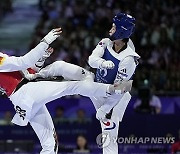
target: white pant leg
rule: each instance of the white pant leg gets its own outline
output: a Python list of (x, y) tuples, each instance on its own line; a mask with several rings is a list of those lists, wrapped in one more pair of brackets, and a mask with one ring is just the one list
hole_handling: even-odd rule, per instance
[[(100, 121), (102, 132), (102, 134), (109, 134), (110, 139), (110, 143), (107, 146), (103, 147), (103, 154), (118, 154), (118, 145), (116, 141), (117, 136), (118, 138), (119, 123), (119, 119), (115, 116), (110, 119), (112, 120), (103, 121), (105, 122)], [(91, 99), (97, 111), (97, 109), (98, 109), (106, 103), (108, 103), (108, 102), (106, 98), (98, 97), (91, 97)], [(111, 103), (110, 101), (109, 103)]]
[(121, 122), (123, 117), (128, 104), (129, 104), (131, 97), (130, 93), (128, 92), (127, 91), (119, 101), (117, 105), (113, 108), (112, 117), (118, 117), (119, 121)]
[(116, 139), (117, 141), (119, 126), (119, 121), (117, 117), (112, 117), (111, 120), (103, 121), (100, 122), (101, 124), (102, 133), (104, 134), (105, 132), (105, 134), (108, 133), (110, 138), (110, 142), (107, 146), (103, 147), (103, 154), (118, 154), (118, 145)]
[[(89, 71), (79, 66), (62, 61), (55, 61), (55, 62), (49, 65), (44, 68), (38, 73), (41, 77), (45, 78), (55, 76), (63, 76), (65, 79), (70, 80), (82, 80), (89, 75), (93, 76)], [(93, 78), (92, 76), (92, 80), (93, 82)]]
[(106, 98), (104, 97), (90, 97), (91, 100), (96, 110), (97, 111), (103, 104), (104, 106), (104, 104), (106, 100)]
[(29, 83), (23, 87), (22, 88), (27, 89), (26, 91), (28, 96), (30, 96), (34, 101), (39, 102), (44, 102), (46, 103), (66, 95), (73, 95), (78, 94), (89, 97), (95, 96), (106, 97), (107, 95), (107, 93), (106, 92), (109, 85), (92, 82), (80, 81), (69, 81), (61, 82), (45, 81), (42, 81), (38, 82), (33, 82)]
[[(13, 103), (17, 112), (21, 117), (22, 115), (22, 110), (25, 110), (25, 118), (20, 117), (18, 117), (22, 119), (20, 120), (17, 119), (18, 115), (16, 113), (15, 117), (12, 122), (18, 125), (22, 126), (27, 125), (28, 121), (30, 120), (32, 111), (32, 107), (35, 103), (41, 106), (42, 105), (46, 104), (46, 103), (61, 97), (63, 96), (70, 95), (78, 94), (89, 97), (96, 96), (106, 97), (106, 92), (109, 85), (107, 83), (107, 85), (99, 83), (82, 81), (75, 81), (57, 82), (47, 81), (43, 81), (39, 82), (31, 82), (27, 84), (22, 87), (10, 97), (10, 99)], [(17, 110), (17, 106), (18, 108), (20, 110)]]
[[(103, 148), (103, 154), (118, 154), (118, 145), (116, 141), (114, 140), (118, 138), (119, 122), (122, 121), (123, 116), (125, 112), (127, 106), (131, 98), (131, 96), (128, 92), (123, 95), (121, 96), (123, 97), (117, 96), (117, 98), (113, 96), (111, 99), (111, 97), (105, 98), (95, 97), (91, 97), (91, 99), (96, 109), (96, 110), (102, 106), (107, 103), (111, 103), (117, 100), (118, 103), (117, 104), (113, 109), (112, 116), (111, 115), (111, 120), (108, 120), (103, 123), (104, 122), (99, 122), (101, 123), (102, 133), (108, 133), (110, 136), (111, 141), (109, 145)], [(106, 123), (109, 122), (108, 126), (107, 127), (104, 123), (108, 124)], [(116, 128), (113, 128), (114, 127)]]
[(58, 148), (58, 143), (57, 138), (54, 127), (52, 119), (45, 105), (44, 106), (39, 109), (39, 110), (33, 117), (30, 121), (30, 123), (35, 132), (39, 139), (42, 147), (42, 152), (41, 150), (40, 154), (57, 154)]
[[(118, 138), (119, 122), (121, 122), (123, 117), (128, 104), (131, 98), (131, 96), (128, 91), (127, 93), (125, 93), (121, 99), (120, 99), (118, 103), (114, 108), (112, 113), (111, 120), (106, 121), (105, 123), (110, 122), (110, 126), (107, 126), (101, 122), (101, 126), (103, 134), (104, 133), (109, 133), (111, 141), (109, 145), (103, 148), (103, 154), (118, 154), (118, 145), (116, 141)], [(113, 128), (113, 123), (115, 123), (115, 127), (114, 129), (110, 129)], [(107, 129), (108, 129), (109, 127), (109, 130), (104, 130)]]

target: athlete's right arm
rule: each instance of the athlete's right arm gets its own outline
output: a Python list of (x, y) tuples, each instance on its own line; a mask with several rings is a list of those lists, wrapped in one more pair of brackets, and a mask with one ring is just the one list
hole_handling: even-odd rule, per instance
[(101, 57), (103, 57), (105, 46), (106, 48), (106, 42), (105, 44), (106, 40), (105, 42), (106, 39), (102, 39), (98, 44), (95, 49), (94, 49), (92, 53), (89, 57), (88, 61), (89, 65), (93, 68), (100, 68), (102, 63), (104, 62), (102, 61), (106, 61)]
[(45, 53), (36, 63), (33, 67), (30, 67), (37, 72), (38, 72), (42, 69), (47, 58), (49, 58), (54, 51), (55, 50), (51, 47), (49, 47), (45, 52)]
[(89, 64), (92, 68), (100, 68), (109, 69), (113, 69), (115, 65), (114, 64), (112, 61), (103, 59), (102, 57), (103, 57), (105, 49), (110, 42), (111, 41), (107, 38), (101, 40), (93, 51), (91, 55), (90, 54), (88, 62)]
[(19, 57), (15, 57), (15, 56), (10, 57), (4, 54), (0, 54), (0, 72), (8, 72), (24, 70), (33, 66), (45, 53), (50, 43), (51, 44), (58, 36), (59, 38), (61, 31), (62, 33), (61, 28), (56, 28), (58, 29), (54, 29), (47, 34), (37, 46), (28, 53), (23, 56)]

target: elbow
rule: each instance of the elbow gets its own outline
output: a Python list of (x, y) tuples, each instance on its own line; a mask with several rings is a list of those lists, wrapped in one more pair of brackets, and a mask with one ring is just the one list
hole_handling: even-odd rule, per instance
[(88, 59), (88, 63), (91, 67), (92, 63), (92, 59), (90, 55)]
[(96, 68), (94, 64), (93, 57), (91, 56), (89, 56), (88, 63), (92, 68)]

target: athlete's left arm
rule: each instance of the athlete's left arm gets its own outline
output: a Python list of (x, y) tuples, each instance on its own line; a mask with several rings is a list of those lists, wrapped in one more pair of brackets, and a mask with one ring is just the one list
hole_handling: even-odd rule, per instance
[(55, 50), (51, 47), (49, 47), (45, 52), (45, 53), (36, 63), (32, 68), (34, 70), (37, 72), (38, 72), (42, 69), (47, 58), (49, 58), (54, 51)]
[(136, 65), (136, 60), (134, 56), (130, 56), (126, 57), (122, 62), (120, 62), (117, 74), (114, 82), (116, 83), (119, 82), (123, 81), (127, 81), (132, 78), (133, 75), (135, 71), (137, 64)]
[(23, 70), (21, 72), (24, 78), (28, 79), (29, 80), (33, 80), (35, 77), (34, 73), (37, 73), (42, 69), (47, 58), (50, 57), (51, 54), (53, 53), (54, 49), (50, 47), (45, 51), (45, 54), (38, 60), (34, 66), (29, 69)]

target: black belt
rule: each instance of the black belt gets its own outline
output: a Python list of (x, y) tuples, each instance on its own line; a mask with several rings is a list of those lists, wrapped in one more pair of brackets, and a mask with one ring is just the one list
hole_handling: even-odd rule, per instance
[(15, 90), (14, 89), (14, 93), (21, 88), (21, 87), (29, 82), (30, 82), (30, 81), (24, 78), (17, 86)]
[(19, 90), (22, 86), (30, 82), (34, 82), (43, 81), (54, 81), (61, 82), (64, 78), (60, 76), (61, 77), (49, 78), (39, 78), (29, 81), (29, 80), (25, 78), (19, 83), (14, 91), (14, 93)]

